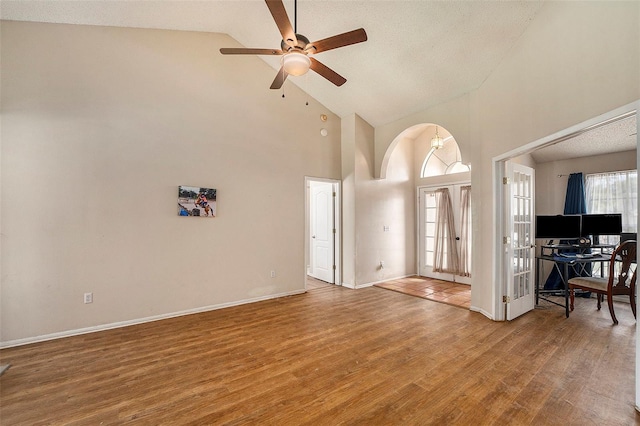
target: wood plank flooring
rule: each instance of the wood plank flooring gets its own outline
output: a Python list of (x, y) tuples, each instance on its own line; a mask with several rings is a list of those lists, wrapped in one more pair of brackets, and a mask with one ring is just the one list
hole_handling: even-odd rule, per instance
[(510, 323), (493, 322), (477, 313), (374, 287), (352, 290), (336, 286), (323, 286), (299, 295), (91, 334), (1, 350), (0, 363), (13, 365), (0, 379), (0, 424), (5, 425), (239, 425), (243, 424), (284, 425), (633, 425), (638, 419), (634, 409), (635, 321), (627, 304), (615, 307), (621, 324), (613, 326), (606, 310), (596, 311), (594, 300), (581, 299), (570, 319), (565, 319), (563, 309), (553, 306), (535, 310)]
[(306, 282), (307, 288), (307, 290), (312, 290), (316, 289), (330, 286), (334, 286), (334, 284), (331, 284), (327, 282), (320, 280), (310, 276), (307, 276)]

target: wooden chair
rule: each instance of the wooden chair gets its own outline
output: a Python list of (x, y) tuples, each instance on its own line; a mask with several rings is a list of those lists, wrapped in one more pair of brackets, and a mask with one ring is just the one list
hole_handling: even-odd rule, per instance
[(636, 262), (636, 240), (627, 240), (619, 245), (614, 251), (611, 256), (609, 264), (609, 271), (608, 278), (590, 277), (575, 277), (568, 280), (570, 299), (570, 310), (573, 311), (574, 307), (574, 289), (580, 289), (598, 294), (597, 295), (597, 309), (600, 310), (603, 295), (607, 295), (607, 300), (611, 316), (614, 324), (619, 324), (614, 312), (613, 301), (613, 295), (629, 295), (632, 312), (636, 318), (635, 288), (636, 280), (636, 272), (630, 275), (631, 264)]

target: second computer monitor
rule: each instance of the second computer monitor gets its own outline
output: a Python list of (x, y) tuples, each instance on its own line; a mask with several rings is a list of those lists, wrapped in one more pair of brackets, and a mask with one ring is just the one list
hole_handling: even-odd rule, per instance
[(622, 231), (622, 221), (621, 214), (582, 214), (581, 236), (587, 237), (588, 236), (611, 235), (620, 235)]

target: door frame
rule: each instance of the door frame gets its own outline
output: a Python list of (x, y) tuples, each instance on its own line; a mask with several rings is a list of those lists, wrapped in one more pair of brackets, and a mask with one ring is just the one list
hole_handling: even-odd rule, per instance
[(334, 226), (336, 231), (334, 238), (334, 264), (336, 267), (334, 277), (334, 285), (341, 285), (342, 281), (341, 276), (341, 250), (340, 252), (342, 238), (341, 237), (341, 220), (340, 211), (341, 189), (341, 181), (334, 179), (305, 176), (304, 181), (304, 202), (305, 210), (304, 233), (304, 250), (305, 254), (304, 259), (303, 270), (304, 288), (307, 289), (306, 283), (308, 266), (310, 261), (310, 248), (311, 244), (309, 236), (310, 234), (310, 182), (332, 183), (334, 192), (335, 192), (334, 203)]
[(509, 235), (505, 225), (505, 202), (511, 202), (503, 195), (503, 178), (506, 177), (505, 166), (506, 161), (531, 152), (542, 147), (560, 142), (560, 141), (620, 119), (627, 114), (638, 113), (640, 106), (640, 101), (636, 101), (570, 127), (492, 158), (493, 208), (493, 223), (492, 227), (494, 231), (493, 248), (494, 258), (492, 275), (493, 277), (492, 298), (494, 305), (494, 315), (492, 319), (498, 321), (504, 321), (506, 317), (503, 296), (508, 295), (505, 268), (505, 256), (503, 256), (503, 237)]

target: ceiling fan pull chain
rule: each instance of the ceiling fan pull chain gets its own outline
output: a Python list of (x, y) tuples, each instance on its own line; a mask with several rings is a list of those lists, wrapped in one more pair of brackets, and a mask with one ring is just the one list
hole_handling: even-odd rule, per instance
[(308, 106), (309, 104), (309, 100), (308, 85), (309, 73), (305, 74), (305, 94), (307, 95), (307, 99), (305, 105)]
[(282, 98), (285, 98), (284, 88), (284, 84), (285, 74), (284, 67), (282, 67), (282, 80), (283, 82), (281, 88), (282, 86)]

